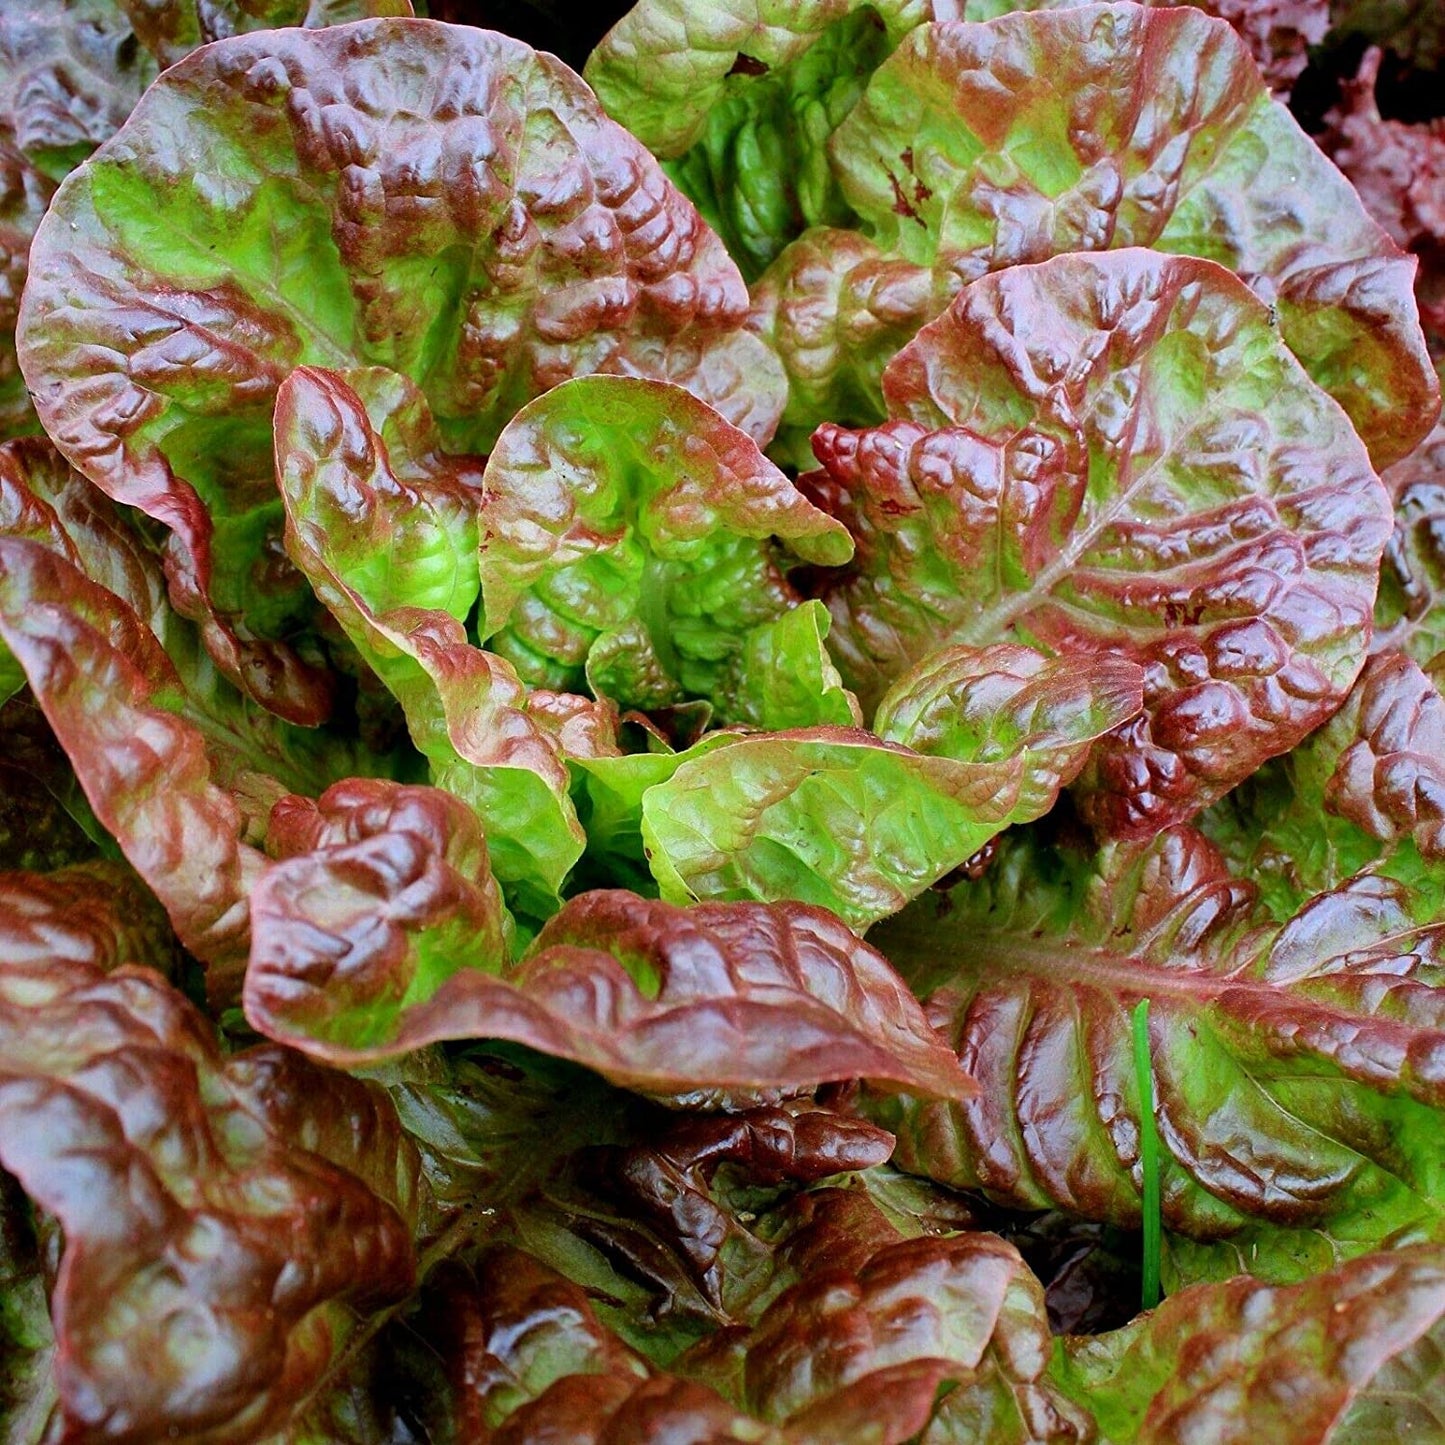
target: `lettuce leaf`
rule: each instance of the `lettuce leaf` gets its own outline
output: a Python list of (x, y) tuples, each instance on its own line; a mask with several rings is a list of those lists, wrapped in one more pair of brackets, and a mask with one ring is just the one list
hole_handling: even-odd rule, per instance
[(281, 842), (299, 851), (270, 865), (252, 893), (253, 941), (244, 994), (247, 1015), (257, 1030), (327, 1061), (346, 1064), (390, 1057), (442, 1039), (504, 1038), (590, 1066), (620, 1085), (663, 1094), (686, 1094), (699, 1076), (721, 1091), (794, 1091), (832, 1080), (868, 1077), (952, 1098), (970, 1087), (883, 960), (833, 917), (804, 905), (708, 904), (685, 910), (615, 889), (582, 894), (547, 923), (524, 958), (508, 966), (485, 847), (469, 811), (444, 792), (376, 783), (334, 789), (314, 810), (291, 804)]
[(404, 1298), (416, 1281), (413, 1239), (424, 1204), (416, 1156), (383, 1089), (311, 1066), (297, 1055), (267, 1046), (225, 1059), (202, 1016), (151, 972), (128, 964), (105, 975), (88, 961), (6, 957), (0, 976), (0, 1162), (64, 1229), (64, 1247), (51, 1306), (58, 1346), (54, 1369), (66, 1433), (74, 1438), (141, 1442), (179, 1431), (218, 1442), (245, 1442), (280, 1424), (330, 1369), (361, 1319)]
[(1071, 849), (1052, 852), (1027, 836), (1007, 840), (984, 879), (927, 897), (871, 935), (927, 1004), (930, 1018), (983, 1089), (960, 1106), (883, 1104), (872, 1115), (899, 1135), (898, 1164), (1018, 1208), (1060, 1207), (1087, 1218), (1137, 1225), (1142, 1185), (1139, 1085), (1130, 1041), (1132, 1008), (1146, 998), (1164, 1224), (1189, 1239), (1171, 1241), (1171, 1260), (1187, 1278), (1246, 1271), (1291, 1280), (1337, 1260), (1407, 1239), (1441, 1237), (1440, 1156), (1441, 876), (1404, 846), (1392, 864), (1313, 898), (1281, 928), (1257, 910), (1254, 886), (1230, 876), (1214, 847), (1193, 830), (1175, 827), (1147, 845), (1110, 845), (1094, 857)]
[(148, 90), (121, 132), (66, 181), (37, 233), (20, 327), (22, 363), (42, 421), (63, 452), (100, 487), (166, 523), (176, 601), (204, 627), (216, 661), (258, 700), (298, 723), (326, 717), (325, 680), (298, 645), (314, 621), (309, 590), (276, 556), (282, 512), (271, 484), (272, 406), (278, 385), (296, 365), (386, 365), (422, 386), (450, 451), (484, 452), (523, 402), (569, 376), (605, 370), (683, 383), (765, 441), (782, 405), (776, 364), (765, 346), (742, 329), (746, 289), (721, 244), (633, 138), (602, 115), (589, 91), (559, 62), (493, 32), (385, 18), (326, 29), (233, 37), (179, 62)]
[(1363, 663), (1380, 556), (1389, 533), (1389, 501), (1344, 414), (1311, 383), (1281, 342), (1269, 314), (1236, 278), (1212, 263), (1133, 250), (1021, 266), (975, 282), (888, 365), (884, 385), (893, 421), (860, 433), (825, 424), (813, 439), (825, 472), (804, 480), (804, 489), (845, 519), (858, 542), (858, 561), (825, 589), (841, 673), (868, 706), (901, 671), (947, 641), (982, 646), (1014, 638), (1062, 658), (1123, 654), (1146, 668), (1144, 716), (1099, 746), (1080, 785), (1092, 820), (1105, 833), (1145, 837), (1212, 801), (1323, 722), (1343, 699)]
[(680, 902), (693, 898), (799, 899), (829, 909), (859, 930), (892, 913), (972, 855), (1005, 827), (1040, 817), (1084, 765), (1095, 740), (1140, 710), (1142, 673), (1126, 659), (1102, 659), (1084, 668), (1052, 664), (1027, 648), (1006, 646), (981, 652), (962, 647), (941, 653), (905, 677), (878, 707), (877, 731), (822, 727), (744, 737), (725, 747), (692, 750), (641, 796), (643, 845), (664, 897)]
[[(1076, 252), (1144, 246), (1227, 265), (1276, 311), (1281, 336), (1315, 381), (1343, 405), (1378, 466), (1406, 455), (1432, 422), (1439, 399), (1413, 302), (1413, 268), (1284, 108), (1271, 100), (1242, 43), (1228, 27), (1190, 7), (1090, 6), (1004, 16), (981, 24), (941, 23), (915, 28), (874, 74), (863, 97), (834, 133), (828, 148), (843, 196), (883, 254), (926, 268), (934, 277), (931, 299), (917, 286), (918, 326), (935, 316), (957, 288), (989, 272)], [(795, 266), (785, 250), (775, 264), (786, 272)], [(1060, 96), (1059, 76), (1069, 76), (1068, 99)], [(784, 339), (783, 357), (799, 349)], [(855, 291), (844, 275), (839, 292)]]
[[(484, 638), (532, 684), (606, 695), (622, 707), (655, 708), (697, 697), (715, 701), (722, 721), (753, 720), (732, 702), (728, 675), (752, 630), (779, 621), (799, 599), (786, 580), (783, 545), (799, 560), (829, 567), (847, 562), (853, 547), (843, 527), (808, 502), (747, 436), (683, 389), (638, 379), (584, 377), (562, 384), (525, 407), (503, 430), (486, 464), (481, 563)], [(827, 666), (819, 639), (815, 672)]]
[(463, 464), (435, 455), (430, 419), (414, 389), (381, 371), (340, 374), (302, 367), (288, 378), (278, 393), (276, 418), (277, 472), (286, 511), (286, 550), (361, 655), (401, 703), (415, 745), (427, 760), (434, 780), (474, 807), (483, 825), (491, 860), (516, 907), (530, 919), (546, 919), (558, 906), (560, 886), (584, 847), (556, 734), (527, 713), (525, 688), (508, 661), (470, 645), (462, 623), (477, 596), (476, 538), (480, 483), (469, 479)]

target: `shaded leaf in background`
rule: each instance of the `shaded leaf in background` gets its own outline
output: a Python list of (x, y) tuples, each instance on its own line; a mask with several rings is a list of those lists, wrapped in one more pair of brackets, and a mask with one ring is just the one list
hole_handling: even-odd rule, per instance
[(889, 364), (884, 386), (894, 420), (868, 432), (823, 426), (813, 442), (825, 468), (802, 486), (845, 520), (858, 541), (858, 560), (827, 592), (839, 669), (868, 705), (907, 666), (948, 641), (981, 647), (1013, 637), (1062, 658), (1121, 653), (1145, 667), (1144, 716), (1104, 740), (1081, 781), (1092, 820), (1105, 832), (1146, 837), (1222, 795), (1270, 757), (1286, 751), (1334, 711), (1363, 663), (1380, 555), (1389, 534), (1388, 500), (1345, 416), (1312, 384), (1280, 341), (1268, 313), (1236, 278), (1212, 263), (1135, 251), (1063, 257), (978, 280)]
[(65, 1230), (65, 1249), (51, 1305), (58, 1343), (55, 1375), (70, 1436), (142, 1443), (179, 1429), (218, 1442), (246, 1441), (283, 1422), (341, 1352), (359, 1317), (404, 1297), (414, 1284), (413, 1236), (421, 1206), (415, 1153), (380, 1088), (319, 1070), (291, 1052), (265, 1047), (224, 1060), (204, 1019), (149, 971), (126, 966), (105, 976), (92, 966), (54, 958), (5, 962), (0, 974), (0, 1161)]
[[(380, 370), (339, 374), (303, 367), (286, 380), (277, 395), (276, 470), (286, 513), (286, 550), (364, 659), (399, 700), (414, 743), (428, 761), (433, 779), (473, 807), (483, 823), (491, 864), (519, 910), (539, 921), (555, 911), (562, 882), (584, 847), (556, 734), (526, 713), (526, 690), (509, 662), (470, 645), (463, 623), (477, 596), (476, 525), (466, 464), (429, 455), (424, 409), (411, 388), (394, 386)], [(394, 408), (400, 404), (408, 424), (398, 429)]]
[(1175, 1237), (1169, 1250), (1177, 1279), (1246, 1271), (1284, 1280), (1402, 1239), (1440, 1236), (1442, 1072), (1441, 874), (1403, 846), (1391, 866), (1312, 899), (1281, 928), (1255, 909), (1255, 888), (1230, 876), (1216, 850), (1193, 830), (1175, 827), (1147, 845), (1110, 845), (1095, 858), (1014, 836), (982, 879), (925, 898), (871, 935), (925, 1001), (930, 1018), (982, 1089), (959, 1106), (880, 1104), (871, 1115), (899, 1136), (897, 1164), (1017, 1208), (1057, 1207), (1086, 1218), (1135, 1226), (1142, 1184), (1137, 1083), (1130, 1041), (1130, 1010), (1147, 997), (1165, 1225), (1206, 1245)]
[(600, 113), (591, 94), (561, 63), (495, 33), (400, 19), (232, 39), (180, 62), (146, 93), (123, 130), (66, 183), (37, 235), (21, 328), (24, 364), (39, 413), (58, 445), (110, 494), (139, 506), (171, 528), (171, 582), (180, 607), (200, 621), (219, 664), (258, 699), (298, 722), (326, 716), (325, 681), (288, 640), (310, 624), (310, 593), (276, 553), (282, 514), (272, 486), (271, 408), (279, 382), (297, 365), (386, 365), (421, 384), (451, 451), (484, 452), (518, 406), (568, 376), (601, 370), (663, 377), (686, 385), (765, 440), (782, 404), (775, 365), (765, 346), (740, 329), (748, 296), (720, 243), (638, 143)]
[(728, 674), (752, 630), (775, 622), (800, 600), (783, 575), (789, 560), (772, 538), (802, 561), (831, 567), (846, 562), (853, 548), (844, 528), (805, 499), (748, 437), (683, 389), (632, 378), (584, 377), (563, 384), (529, 404), (504, 428), (486, 464), (481, 565), (484, 639), (535, 685), (606, 695), (622, 707), (655, 708), (699, 697), (716, 700), (721, 721), (747, 720), (744, 706), (734, 706)]

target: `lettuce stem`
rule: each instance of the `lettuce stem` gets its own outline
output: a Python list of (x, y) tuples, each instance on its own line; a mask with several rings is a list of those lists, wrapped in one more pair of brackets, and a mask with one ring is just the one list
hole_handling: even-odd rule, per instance
[(1150, 1310), (1160, 1302), (1161, 1230), (1161, 1203), (1159, 1142), (1155, 1119), (1152, 1065), (1148, 1023), (1150, 999), (1142, 998), (1132, 1012), (1132, 1029), (1134, 1060), (1140, 1103), (1140, 1134), (1143, 1181), (1143, 1251), (1141, 1297), (1143, 1309)]

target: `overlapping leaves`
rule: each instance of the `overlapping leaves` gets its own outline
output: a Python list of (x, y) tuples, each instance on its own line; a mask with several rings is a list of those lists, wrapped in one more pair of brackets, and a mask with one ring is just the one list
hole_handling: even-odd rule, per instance
[(1140, 1084), (1130, 1043), (1130, 1011), (1147, 998), (1154, 1112), (1165, 1157), (1161, 1170), (1165, 1224), (1197, 1240), (1228, 1240), (1212, 1253), (1177, 1244), (1182, 1271), (1233, 1272), (1239, 1259), (1264, 1276), (1295, 1278), (1337, 1253), (1356, 1254), (1401, 1237), (1440, 1237), (1441, 1012), (1437, 984), (1442, 935), (1440, 874), (1404, 844), (1391, 864), (1312, 898), (1281, 928), (1256, 909), (1254, 887), (1231, 876), (1210, 844), (1190, 829), (1172, 829), (1145, 846), (1113, 845), (1097, 855), (1049, 852), (1022, 838), (1007, 846), (983, 881), (930, 897), (881, 928), (875, 937), (928, 1004), (929, 1016), (982, 1086), (978, 1097), (958, 1107), (881, 1108), (879, 1120), (900, 1131), (899, 1163), (960, 1187), (979, 1188), (1016, 1208), (1055, 1205), (1095, 1219), (1137, 1222), (1142, 1185)]
[(1106, 830), (1146, 835), (1221, 795), (1271, 756), (1286, 751), (1335, 709), (1361, 666), (1379, 559), (1389, 532), (1388, 500), (1346, 418), (1307, 378), (1279, 341), (1269, 315), (1231, 275), (1211, 263), (1134, 251), (1062, 258), (978, 280), (889, 364), (884, 387), (894, 420), (862, 433), (824, 425), (813, 442), (825, 470), (803, 482), (855, 532), (859, 560), (827, 593), (840, 669), (867, 701), (944, 639), (982, 645), (1015, 636), (1061, 656), (1124, 653), (1145, 667), (1145, 716), (1098, 749), (1085, 781), (1094, 815)]
[(263, 703), (300, 723), (327, 716), (326, 676), (289, 639), (312, 622), (310, 591), (274, 554), (280, 516), (271, 482), (271, 409), (278, 385), (296, 365), (386, 365), (421, 384), (452, 450), (484, 451), (520, 404), (571, 374), (610, 371), (668, 378), (687, 385), (765, 440), (780, 407), (772, 356), (740, 326), (748, 297), (720, 243), (632, 137), (600, 114), (590, 93), (563, 65), (492, 32), (382, 20), (311, 32), (270, 32), (186, 59), (150, 88), (123, 130), (61, 189), (34, 244), (20, 344), (39, 415), (63, 452), (113, 497), (138, 505), (170, 527), (172, 575), (183, 610), (201, 622), (220, 666)]
[[(1442, 750), (1438, 462), (1428, 446), (1375, 479), (1430, 426), (1435, 399), (1400, 257), (1273, 102), (1229, 31), (1189, 9), (915, 4), (644, 1), (589, 68), (703, 214), (561, 66), (497, 35), (399, 19), (281, 35), (264, 22), (342, 20), (349, 4), (128, 4), (133, 34), (173, 68), (55, 199), (24, 306), (24, 364), (64, 455), (38, 439), (0, 450), (0, 845), (0, 988), (0, 1434), (19, 1440), (399, 1441), (1051, 1442), (1258, 1438), (1335, 1445), (1440, 1420)], [(52, 184), (132, 106), (134, 74), (68, 116), (15, 110), (0, 40), (0, 103), (30, 148), (3, 203), (9, 282)], [(1161, 1151), (1167, 1302), (1131, 1324), (1141, 1204), (1155, 1176), (1147, 1109)], [(1234, 14), (1289, 77), (1308, 4)], [(775, 458), (823, 465), (797, 481), (762, 455), (783, 402), (775, 347), (792, 386)], [(41, 103), (68, 74), (48, 39), (29, 49)], [(120, 57), (107, 20), (86, 63)]]

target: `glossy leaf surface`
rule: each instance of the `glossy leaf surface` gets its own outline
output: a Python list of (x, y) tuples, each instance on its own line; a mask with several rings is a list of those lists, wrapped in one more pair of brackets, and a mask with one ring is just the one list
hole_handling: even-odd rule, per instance
[(721, 1091), (796, 1090), (832, 1080), (868, 1077), (952, 1098), (970, 1087), (883, 959), (828, 914), (799, 905), (703, 905), (685, 910), (618, 890), (584, 893), (548, 922), (523, 960), (502, 969), (476, 832), (451, 798), (426, 789), (389, 796), (373, 787), (367, 796), (375, 832), (273, 864), (253, 894), (254, 941), (246, 985), (247, 1015), (262, 1032), (331, 1061), (346, 1063), (400, 1053), (441, 1039), (504, 1038), (589, 1066), (622, 1086), (663, 1094), (685, 1094), (699, 1077)]
[(1362, 666), (1379, 557), (1388, 535), (1388, 500), (1345, 416), (1313, 386), (1281, 343), (1266, 311), (1233, 276), (1211, 263), (1132, 250), (1014, 269), (976, 282), (889, 364), (884, 385), (894, 420), (867, 432), (821, 427), (813, 443), (826, 472), (806, 479), (804, 488), (847, 521), (858, 542), (858, 563), (826, 595), (836, 624), (830, 637), (844, 677), (869, 703), (905, 668), (946, 641), (983, 646), (1014, 637), (1063, 658), (1122, 653), (1145, 667), (1145, 716), (1102, 744), (1083, 780), (1093, 821), (1105, 831), (1146, 836), (1221, 795), (1271, 756), (1285, 751), (1333, 712)]
[(1342, 1445), (1437, 1432), (1445, 1405), (1439, 1358), (1445, 1337), (1445, 1273), (1438, 1245), (1367, 1256), (1297, 1285), (1272, 1288), (1246, 1278), (1185, 1290), (1128, 1328), (1100, 1339), (1068, 1341), (1055, 1379), (1098, 1416), (1102, 1436), (1121, 1445), (1154, 1445), (1204, 1439), (1223, 1445), (1245, 1445), (1264, 1436), (1283, 1445)]
[(636, 379), (583, 377), (555, 388), (517, 414), (500, 436), (486, 466), (481, 567), (485, 636), (531, 683), (578, 692), (587, 686), (624, 707), (650, 708), (717, 695), (722, 721), (734, 721), (723, 682), (749, 631), (780, 619), (799, 600), (783, 574), (788, 561), (773, 538), (804, 562), (838, 566), (852, 554), (845, 528), (808, 502), (747, 436), (681, 388)]
[(55, 1366), (68, 1439), (141, 1442), (180, 1430), (218, 1442), (244, 1442), (280, 1424), (329, 1367), (360, 1315), (401, 1299), (415, 1281), (412, 1236), (419, 1206), (416, 1157), (381, 1089), (317, 1069), (284, 1050), (264, 1048), (224, 1060), (201, 1016), (148, 970), (125, 967), (105, 976), (88, 964), (54, 959), (4, 962), (0, 983), (0, 1161), (65, 1230), (65, 1248), (51, 1306), (60, 1347)]
[(277, 471), (287, 515), (286, 545), (291, 556), (359, 652), (403, 706), (414, 744), (428, 760), (433, 778), (473, 807), (483, 823), (492, 864), (522, 910), (540, 920), (555, 910), (562, 881), (582, 850), (582, 833), (567, 793), (568, 781), (556, 735), (527, 715), (525, 688), (508, 662), (469, 644), (463, 623), (477, 594), (475, 508), (463, 466), (448, 461), (432, 466), (414, 448), (426, 431), (408, 437), (394, 431), (398, 401), (414, 424), (422, 420), (414, 392), (397, 389), (379, 372), (351, 376), (369, 392), (366, 400), (338, 374), (302, 368), (285, 381), (277, 402)]
[(1206, 831), (1224, 849), (1238, 875), (1256, 882), (1269, 909), (1284, 920), (1316, 893), (1338, 886), (1352, 875), (1410, 841), (1421, 858), (1437, 865), (1445, 856), (1445, 702), (1435, 681), (1403, 654), (1388, 651), (1372, 657), (1339, 713), (1286, 757), (1269, 764), (1220, 805), (1205, 820)]
[(1006, 826), (1040, 817), (1084, 764), (1094, 740), (1140, 710), (1141, 670), (1125, 659), (1102, 659), (1085, 668), (1055, 666), (1025, 647), (944, 650), (903, 678), (879, 706), (875, 732), (825, 727), (753, 736), (680, 758), (641, 798), (643, 842), (663, 895), (679, 902), (691, 898), (799, 899), (828, 908), (859, 930), (891, 913), (973, 854)]
[[(1280, 333), (1315, 381), (1340, 402), (1381, 466), (1406, 454), (1430, 425), (1439, 399), (1412, 301), (1413, 269), (1283, 107), (1271, 101), (1245, 48), (1229, 26), (1190, 7), (1093, 6), (1010, 15), (982, 24), (939, 24), (914, 30), (875, 74), (862, 101), (837, 130), (830, 147), (844, 195), (886, 250), (966, 283), (983, 274), (1069, 252), (1140, 246), (1213, 260), (1231, 268), (1277, 311)], [(1070, 76), (1067, 98), (1057, 88), (1060, 75)]]
[(874, 1117), (899, 1134), (898, 1164), (1024, 1209), (1056, 1205), (1078, 1215), (1135, 1224), (1142, 1182), (1138, 1088), (1130, 1040), (1130, 1012), (1140, 998), (1149, 998), (1149, 1042), (1166, 1227), (1202, 1240), (1228, 1238), (1213, 1254), (1176, 1248), (1176, 1265), (1189, 1273), (1249, 1271), (1294, 1279), (1330, 1256), (1365, 1252), (1399, 1236), (1439, 1236), (1439, 1111), (1445, 1102), (1440, 1073), (1440, 876), (1405, 850), (1390, 868), (1311, 899), (1282, 929), (1256, 910), (1254, 887), (1231, 877), (1213, 847), (1191, 830), (1176, 827), (1146, 846), (1111, 846), (1094, 859), (1071, 851), (1053, 855), (1023, 837), (1006, 844), (983, 879), (925, 899), (872, 936), (927, 1003), (929, 1016), (982, 1086), (979, 1096), (959, 1106), (882, 1107)]
[(35, 243), (21, 348), (39, 413), (61, 449), (110, 494), (139, 506), (171, 528), (174, 581), (221, 665), (263, 702), (299, 722), (325, 716), (321, 679), (284, 637), (309, 623), (309, 594), (274, 555), (281, 517), (271, 486), (271, 408), (279, 382), (297, 365), (384, 365), (420, 383), (453, 451), (484, 451), (519, 405), (567, 376), (603, 370), (668, 378), (687, 385), (765, 439), (782, 404), (767, 349), (740, 329), (747, 293), (724, 249), (637, 142), (603, 116), (582, 83), (560, 63), (489, 31), (380, 19), (331, 29), (236, 37), (181, 62), (148, 91), (123, 130), (65, 185)]

